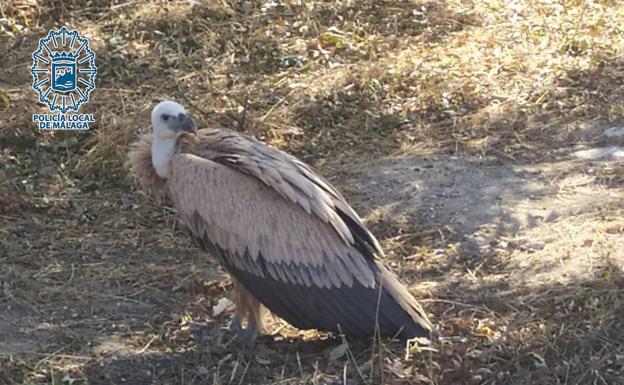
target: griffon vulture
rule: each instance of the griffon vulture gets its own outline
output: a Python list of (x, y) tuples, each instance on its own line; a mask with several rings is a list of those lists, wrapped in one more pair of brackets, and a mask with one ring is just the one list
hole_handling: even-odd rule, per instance
[[(301, 161), (250, 136), (224, 129), (208, 128), (196, 131), (195, 124), (180, 104), (165, 100), (154, 108), (151, 115), (152, 134), (143, 137), (134, 144), (129, 154), (131, 169), (146, 190), (162, 194), (169, 193), (181, 217), (197, 244), (216, 258), (234, 281), (236, 312), (230, 327), (238, 336), (253, 339), (262, 328), (262, 305), (297, 328), (340, 332), (353, 337), (374, 336), (376, 324), (380, 335), (406, 338), (435, 336), (435, 331), (422, 308), (402, 284), (378, 259), (384, 256), (379, 244), (344, 198), (330, 183)], [(247, 328), (243, 329), (240, 323), (247, 319)]]

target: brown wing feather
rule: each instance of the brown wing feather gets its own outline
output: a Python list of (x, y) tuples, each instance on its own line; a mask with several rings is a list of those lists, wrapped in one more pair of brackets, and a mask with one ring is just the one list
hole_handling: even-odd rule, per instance
[[(183, 219), (195, 237), (203, 238), (230, 253), (241, 256), (248, 253), (254, 261), (261, 255), (269, 262), (298, 267), (286, 273), (281, 269), (269, 272), (272, 276), (286, 282), (302, 282), (308, 278), (318, 285), (326, 287), (344, 284), (351, 286), (354, 278), (367, 287), (375, 285), (373, 274), (360, 251), (342, 239), (332, 227), (316, 216), (308, 214), (301, 206), (295, 205), (254, 177), (242, 173), (222, 164), (190, 154), (178, 154), (171, 159), (171, 176), (168, 181), (173, 200)], [(301, 269), (321, 266), (323, 270), (310, 275), (310, 271), (302, 274)]]
[(285, 198), (301, 206), (307, 213), (312, 213), (325, 222), (330, 224), (346, 243), (357, 244), (367, 257), (384, 256), (379, 243), (363, 224), (359, 217), (335, 188), (307, 165), (292, 156), (268, 146), (254, 138), (223, 130), (201, 130), (199, 136), (198, 155), (230, 166), (257, 178)]

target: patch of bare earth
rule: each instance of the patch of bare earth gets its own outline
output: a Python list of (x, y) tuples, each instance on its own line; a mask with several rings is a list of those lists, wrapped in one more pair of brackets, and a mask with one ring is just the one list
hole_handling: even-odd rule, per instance
[(463, 351), (454, 360), (455, 368), (446, 371), (445, 380), (479, 383), (564, 383), (573, 377), (577, 383), (622, 383), (624, 340), (622, 336), (624, 247), (624, 184), (622, 159), (613, 158), (579, 159), (580, 150), (562, 151), (542, 162), (517, 162), (501, 158), (402, 154), (356, 167), (347, 174), (347, 190), (377, 234), (384, 234), (384, 245), (393, 264), (423, 297), (430, 311), (437, 316), (448, 339), (442, 343), (441, 353)]

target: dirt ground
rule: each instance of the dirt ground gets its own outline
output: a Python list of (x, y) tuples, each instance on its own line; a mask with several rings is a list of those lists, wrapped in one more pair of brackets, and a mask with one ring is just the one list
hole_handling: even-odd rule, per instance
[[(624, 384), (624, 63), (624, 8), (615, 1), (336, 1), (217, 2), (157, 1), (122, 2), (10, 0), (0, 4), (0, 385), (186, 384)], [(387, 262), (420, 301), (442, 334), (441, 342), (431, 347), (409, 348), (396, 341), (356, 342), (313, 331), (297, 331), (276, 318), (269, 321), (269, 333), (252, 348), (239, 347), (225, 331), (233, 310), (219, 308), (231, 289), (226, 276), (210, 257), (195, 249), (169, 202), (157, 202), (138, 189), (123, 164), (129, 143), (149, 128), (149, 112), (156, 100), (179, 99), (201, 124), (244, 130), (311, 163), (342, 191), (384, 246)], [(98, 84), (84, 112), (97, 115), (90, 132), (40, 132), (32, 127), (31, 114), (45, 112), (37, 103), (29, 68), (38, 39), (62, 24), (86, 34), (97, 54)]]
[[(334, 179), (386, 244), (401, 242), (400, 248), (390, 247), (389, 261), (422, 300), (434, 320), (441, 323), (444, 337), (434, 357), (418, 353), (425, 360), (394, 358), (402, 349), (394, 343), (386, 354), (389, 375), (405, 383), (481, 383), (489, 379), (495, 383), (539, 382), (545, 371), (563, 377), (577, 365), (584, 365), (586, 380), (603, 377), (607, 384), (620, 383), (623, 373), (621, 300), (624, 239), (622, 174), (618, 172), (613, 178), (599, 178), (600, 170), (622, 169), (621, 159), (585, 160), (565, 153), (540, 163), (462, 156), (396, 155), (355, 168)], [(196, 251), (169, 214), (166, 219), (149, 217), (160, 210), (154, 206), (137, 210), (136, 194), (127, 193), (111, 203), (107, 198), (95, 198), (85, 203), (86, 213), (74, 206), (51, 213), (32, 207), (22, 208), (24, 218), (3, 214), (9, 238), (23, 247), (3, 258), (3, 309), (0, 319), (0, 349), (5, 360), (4, 376), (18, 376), (27, 368), (35, 382), (74, 379), (92, 384), (211, 383), (341, 383), (340, 366), (353, 370), (351, 362), (331, 358), (340, 341), (323, 336), (286, 329), (276, 321), (271, 325), (278, 337), (264, 337), (253, 351), (235, 349), (224, 332), (228, 316), (214, 317), (211, 305), (227, 295), (224, 278), (210, 258)], [(68, 219), (85, 228), (93, 221), (110, 221), (100, 212), (101, 218), (88, 217), (95, 204), (108, 206), (110, 214), (121, 212), (111, 224), (120, 236), (83, 247), (80, 238), (94, 235), (87, 232), (71, 240), (62, 235)], [(366, 365), (370, 348), (356, 345), (354, 353), (360, 365)], [(433, 360), (444, 369), (429, 380), (427, 360)], [(585, 352), (597, 357), (593, 362), (573, 362)], [(418, 245), (413, 254), (400, 250), (408, 244)], [(418, 376), (403, 367), (411, 362), (418, 368)], [(176, 247), (162, 245), (171, 236), (179, 243)], [(512, 362), (518, 352), (523, 360)], [(400, 233), (384, 234), (400, 227)], [(301, 362), (301, 373), (293, 362)], [(148, 227), (140, 222), (156, 223)]]

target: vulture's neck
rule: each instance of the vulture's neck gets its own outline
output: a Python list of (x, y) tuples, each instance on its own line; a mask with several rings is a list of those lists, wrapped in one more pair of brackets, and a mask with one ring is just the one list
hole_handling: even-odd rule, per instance
[(163, 178), (168, 178), (169, 174), (169, 162), (175, 151), (177, 138), (161, 138), (154, 135), (151, 148), (152, 156), (152, 161), (154, 168), (159, 176)]

